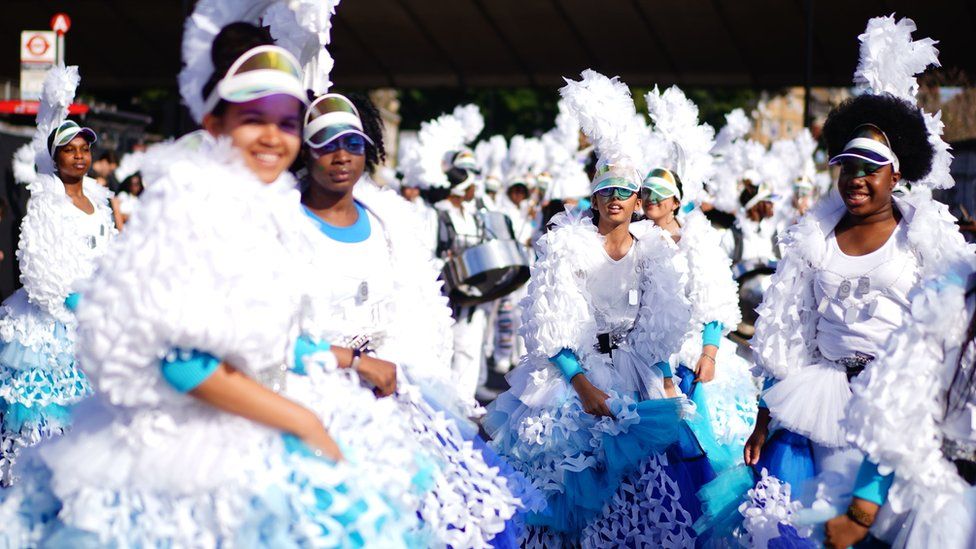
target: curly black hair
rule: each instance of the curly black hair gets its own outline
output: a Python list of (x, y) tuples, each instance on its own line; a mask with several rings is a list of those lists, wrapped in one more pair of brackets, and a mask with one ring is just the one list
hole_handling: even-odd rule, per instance
[[(241, 55), (256, 47), (264, 45), (273, 45), (274, 41), (268, 30), (245, 22), (236, 22), (223, 27), (214, 39), (211, 50), (211, 58), (214, 68), (214, 72), (202, 89), (202, 97), (206, 99), (233, 64)], [(213, 114), (220, 116), (226, 107), (226, 102), (221, 100), (213, 110)]]
[(843, 151), (844, 146), (851, 138), (856, 128), (865, 124), (873, 124), (882, 130), (888, 137), (892, 150), (898, 157), (902, 178), (907, 181), (918, 181), (925, 177), (930, 171), (935, 152), (928, 140), (928, 133), (921, 110), (915, 105), (889, 94), (872, 95), (864, 94), (845, 101), (831, 111), (828, 116), (823, 128), (823, 134), (827, 144), (828, 153), (831, 158)]
[(370, 99), (365, 95), (357, 93), (344, 94), (353, 104), (359, 112), (364, 132), (373, 141), (372, 145), (367, 141), (365, 156), (367, 171), (372, 174), (376, 166), (385, 161), (386, 155), (383, 140), (383, 134), (384, 124), (378, 109)]

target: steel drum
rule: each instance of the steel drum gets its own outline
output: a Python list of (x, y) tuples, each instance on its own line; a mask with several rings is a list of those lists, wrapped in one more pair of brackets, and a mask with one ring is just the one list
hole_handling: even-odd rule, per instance
[(444, 265), (443, 276), (452, 304), (460, 306), (474, 305), (495, 300), (516, 290), (528, 281), (530, 274), (529, 261), (525, 246), (515, 240), (511, 222), (505, 214), (482, 210), (476, 214), (478, 223), (480, 243), (457, 251)]

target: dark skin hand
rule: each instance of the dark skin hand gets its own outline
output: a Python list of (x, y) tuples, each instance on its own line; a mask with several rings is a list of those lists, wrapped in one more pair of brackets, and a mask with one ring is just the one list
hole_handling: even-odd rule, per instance
[(94, 206), (83, 192), (83, 180), (91, 168), (92, 160), (91, 145), (79, 134), (66, 144), (56, 149), (54, 158), (58, 175), (65, 187), (65, 192), (75, 207), (87, 214), (92, 215), (95, 211)]
[(744, 447), (743, 454), (745, 465), (754, 466), (759, 462), (762, 448), (768, 436), (768, 428), (771, 418), (768, 408), (760, 408), (758, 411), (757, 418), (754, 430), (748, 439)]

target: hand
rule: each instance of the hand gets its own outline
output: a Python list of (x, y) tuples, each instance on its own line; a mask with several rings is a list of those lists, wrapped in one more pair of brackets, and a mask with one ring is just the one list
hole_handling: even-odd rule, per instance
[(675, 398), (678, 396), (676, 388), (673, 381), (673, 377), (668, 377), (663, 379), (663, 386), (666, 397), (671, 398)]
[(769, 410), (765, 408), (760, 408), (757, 417), (756, 424), (752, 433), (746, 442), (744, 448), (744, 462), (746, 465), (753, 466), (757, 464), (760, 458), (762, 448), (768, 436), (768, 427), (770, 419)]
[(379, 397), (385, 397), (394, 393), (397, 387), (396, 370), (396, 366), (391, 362), (366, 355), (362, 355), (360, 359), (357, 371), (362, 378), (375, 386), (375, 394)]
[(303, 442), (311, 448), (320, 450), (324, 456), (336, 462), (342, 461), (344, 457), (337, 444), (322, 425), (318, 424), (318, 428), (314, 429), (308, 434), (302, 437)]
[(696, 371), (695, 382), (708, 383), (714, 379), (716, 363), (717, 348), (713, 345), (706, 345), (703, 349), (696, 366), (695, 373)]
[(599, 417), (614, 417), (606, 403), (609, 396), (605, 393), (591, 384), (584, 374), (578, 374), (572, 378), (571, 383), (580, 398), (584, 411), (589, 414)]
[(856, 523), (845, 514), (833, 518), (828, 521), (825, 526), (825, 539), (824, 546), (829, 548), (840, 549), (845, 549), (864, 539), (870, 530)]

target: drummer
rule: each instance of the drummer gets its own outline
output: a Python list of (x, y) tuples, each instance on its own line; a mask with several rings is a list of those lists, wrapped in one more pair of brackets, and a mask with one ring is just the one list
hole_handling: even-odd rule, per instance
[[(437, 255), (444, 261), (481, 242), (475, 214), (476, 174), (471, 170), (457, 165), (456, 159), (463, 165), (463, 157), (459, 159), (460, 154), (455, 154), (451, 166), (446, 173), (451, 186), (449, 196), (434, 205), (438, 212), (438, 232)], [(451, 302), (454, 319), (454, 356), (452, 362), (452, 373), (459, 395), (463, 398), (474, 397), (477, 389), (487, 378), (487, 369), (485, 345), (488, 317), (486, 305), (462, 305)]]

